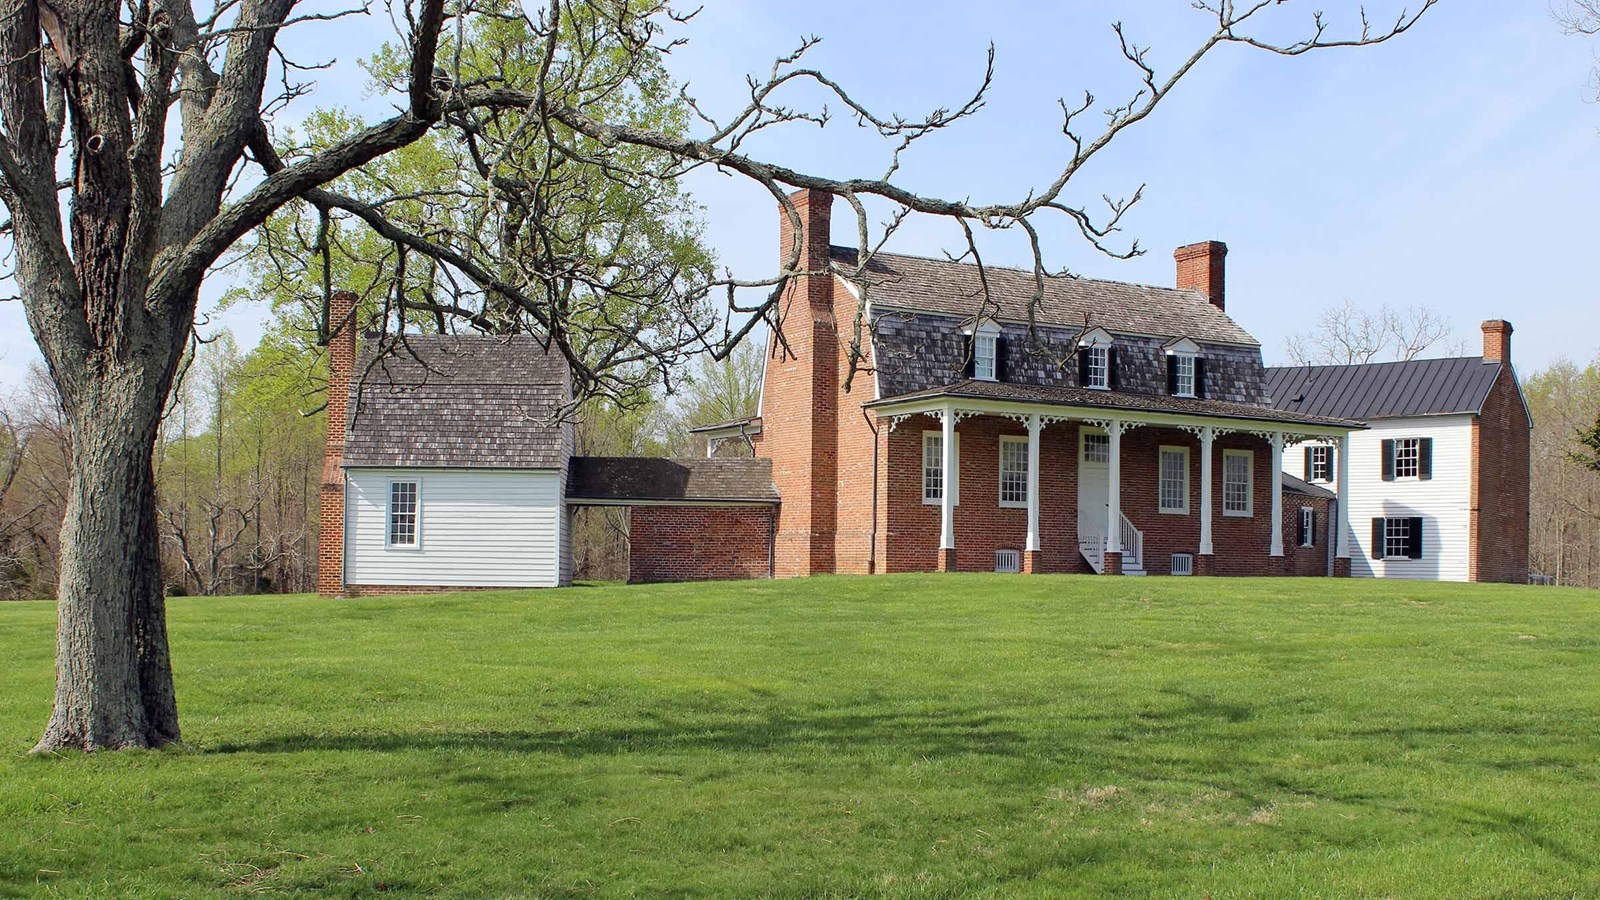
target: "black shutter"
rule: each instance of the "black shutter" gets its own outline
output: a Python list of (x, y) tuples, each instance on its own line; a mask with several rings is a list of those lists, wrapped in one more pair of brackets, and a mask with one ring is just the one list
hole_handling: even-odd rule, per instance
[(1176, 354), (1166, 354), (1167, 378), (1167, 387), (1169, 395), (1174, 395), (1178, 394), (1178, 363)]
[(1117, 390), (1119, 386), (1119, 378), (1118, 355), (1115, 347), (1108, 347), (1106, 350), (1107, 357), (1108, 377), (1108, 387), (1112, 390)]
[(1086, 346), (1080, 346), (1078, 353), (1079, 366), (1078, 367), (1078, 383), (1079, 387), (1088, 387), (1089, 383), (1089, 357), (1090, 349)]
[(1315, 546), (1317, 539), (1316, 523), (1317, 517), (1314, 508), (1308, 520), (1309, 527), (1307, 544), (1310, 546)]
[(963, 356), (962, 367), (963, 375), (968, 378), (974, 377), (975, 369), (974, 340), (973, 335), (963, 335), (962, 352)]
[(1194, 357), (1194, 377), (1195, 397), (1204, 399), (1207, 395), (1206, 386), (1206, 361), (1204, 357)]
[(1407, 554), (1409, 559), (1420, 560), (1423, 556), (1423, 519), (1419, 517), (1412, 517), (1409, 521), (1409, 530)]
[(1433, 439), (1429, 437), (1419, 438), (1418, 474), (1420, 480), (1430, 480), (1432, 473), (1432, 445)]
[(1382, 440), (1381, 450), (1382, 458), (1382, 481), (1393, 481), (1395, 477), (1394, 470), (1394, 461), (1395, 441), (1391, 439)]
[(1295, 543), (1296, 546), (1304, 546), (1308, 543), (1307, 536), (1307, 523), (1303, 512), (1297, 516), (1297, 529)]
[(1383, 559), (1385, 554), (1386, 520), (1381, 517), (1372, 519), (1372, 545), (1370, 554), (1373, 559)]
[(1003, 382), (1007, 380), (1007, 339), (1002, 336), (997, 336), (995, 346), (995, 377), (997, 381)]
[(1304, 449), (1304, 480), (1309, 483), (1314, 480), (1315, 473), (1313, 467), (1313, 448), (1309, 446)]
[(1337, 456), (1338, 450), (1336, 445), (1330, 444), (1327, 449), (1327, 481), (1334, 481), (1337, 471)]

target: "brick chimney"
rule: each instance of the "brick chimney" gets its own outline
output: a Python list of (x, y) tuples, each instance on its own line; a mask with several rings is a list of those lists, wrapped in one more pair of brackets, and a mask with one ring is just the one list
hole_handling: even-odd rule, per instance
[(347, 291), (336, 291), (330, 297), (328, 315), (328, 350), (329, 370), (326, 406), (326, 434), (324, 467), (321, 481), (318, 544), (317, 592), (324, 596), (341, 596), (344, 589), (344, 478), (341, 466), (346, 436), (349, 387), (356, 354), (355, 293)]
[(756, 452), (773, 460), (773, 479), (782, 499), (774, 548), (774, 572), (778, 577), (833, 572), (837, 516), (839, 344), (835, 314), (834, 275), (828, 274), (832, 195), (823, 191), (804, 189), (789, 195), (800, 222), (797, 234), (784, 205), (779, 203), (780, 267), (787, 267), (797, 241), (801, 252), (795, 269), (823, 274), (799, 276), (790, 282), (780, 300), (779, 324), (784, 340), (770, 339), (762, 395), (762, 438)]
[(1225, 311), (1225, 260), (1228, 248), (1223, 242), (1213, 240), (1191, 244), (1177, 248), (1174, 253), (1176, 264), (1176, 288), (1183, 290), (1195, 290), (1205, 296), (1209, 302), (1220, 310)]
[(1488, 361), (1509, 362), (1511, 355), (1511, 337), (1513, 330), (1511, 323), (1505, 320), (1496, 319), (1485, 321), (1481, 324), (1483, 335), (1483, 358)]

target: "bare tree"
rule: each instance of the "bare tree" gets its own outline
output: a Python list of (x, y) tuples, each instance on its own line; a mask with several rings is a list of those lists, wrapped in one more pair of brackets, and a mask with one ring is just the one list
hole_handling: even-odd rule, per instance
[[(706, 166), (747, 179), (775, 197), (798, 232), (800, 221), (788, 189), (811, 188), (838, 194), (855, 212), (860, 254), (846, 275), (862, 275), (872, 253), (906, 214), (950, 218), (968, 235), (961, 257), (982, 264), (974, 229), (1011, 229), (1025, 236), (1033, 254), (1037, 302), (1049, 273), (1035, 218), (1061, 216), (1095, 247), (1122, 257), (1139, 251), (1116, 241), (1119, 224), (1139, 193), (1096, 214), (1066, 198), (1069, 183), (1123, 131), (1148, 117), (1201, 60), (1220, 46), (1240, 45), (1294, 57), (1317, 49), (1378, 44), (1409, 30), (1436, 0), (1374, 29), (1362, 13), (1358, 32), (1336, 39), (1319, 13), (1304, 40), (1275, 44), (1246, 31), (1276, 0), (1194, 2), (1212, 22), (1208, 36), (1164, 75), (1118, 25), (1114, 31), (1138, 85), (1089, 132), (1078, 127), (1096, 100), (1060, 104), (1068, 161), (1049, 181), (1012, 202), (982, 203), (917, 194), (893, 180), (911, 147), (977, 112), (990, 88), (992, 64), (970, 100), (917, 118), (876, 113), (835, 80), (799, 64), (812, 39), (749, 84), (749, 104), (721, 119), (695, 105), (702, 132), (693, 136), (630, 120), (614, 102), (636, 91), (648, 62), (682, 45), (678, 33), (691, 18), (655, 1), (553, 0), (535, 15), (510, 4), (453, 2), (455, 34), (464, 35), (477, 14), (518, 22), (535, 49), (536, 75), (526, 84), (467, 69), (461, 40), (440, 55), (447, 0), (392, 0), (391, 15), (404, 31), (392, 86), (402, 102), (399, 113), (323, 147), (279, 148), (263, 120), (307, 91), (274, 48), (280, 29), (338, 13), (297, 13), (295, 0), (236, 0), (201, 20), (187, 0), (143, 0), (123, 6), (100, 0), (4, 0), (0, 34), (0, 199), (10, 212), (16, 280), (71, 429), (74, 452), (62, 543), (55, 706), (38, 751), (158, 746), (180, 739), (162, 596), (152, 455), (174, 374), (191, 336), (200, 280), (228, 249), (294, 198), (355, 217), (403, 251), (434, 261), (438, 278), (469, 286), (478, 304), (441, 306), (440, 314), (475, 321), (489, 309), (513, 311), (571, 362), (581, 393), (621, 392), (640, 371), (689, 352), (725, 356), (763, 322), (783, 345), (779, 299), (801, 268), (798, 246), (776, 276), (756, 279), (682, 277), (669, 266), (638, 282), (610, 259), (562, 253), (558, 221), (543, 216), (539, 191), (517, 189), (516, 182), (558, 177), (564, 167), (595, 167), (640, 184), (673, 180)], [(455, 246), (454, 235), (419, 233), (394, 221), (386, 204), (326, 191), (318, 186), (418, 140), (438, 123), (469, 148), (481, 183), (525, 199), (492, 207), (478, 234), (517, 234), (517, 254), (500, 254), (497, 269)], [(782, 95), (805, 82), (821, 88), (889, 146), (887, 165), (868, 177), (831, 178), (764, 161), (744, 152), (749, 137), (785, 122), (826, 122), (829, 112), (790, 107)], [(620, 313), (573, 303), (575, 284), (640, 300)], [(865, 200), (875, 198), (897, 210), (874, 242)], [(534, 164), (507, 149), (530, 132), (541, 134), (546, 151)], [(852, 374), (864, 358), (859, 315), (849, 351)], [(260, 165), (260, 181), (234, 186), (246, 160)], [(678, 320), (661, 325), (639, 309), (680, 310)], [(605, 335), (604, 353), (586, 352), (586, 335)], [(708, 300), (726, 292), (725, 309), (710, 315)], [(734, 298), (745, 287), (762, 292), (753, 304)], [(287, 87), (269, 98), (265, 86), (273, 75)], [(64, 148), (68, 172), (56, 171)]]
[(1453, 338), (1451, 324), (1439, 313), (1422, 305), (1396, 309), (1385, 305), (1375, 311), (1359, 307), (1347, 299), (1342, 305), (1325, 309), (1319, 317), (1316, 329), (1290, 336), (1285, 343), (1286, 354), (1294, 365), (1339, 365), (1412, 360), (1436, 348), (1453, 354), (1465, 351), (1459, 338)]
[[(1600, 0), (1562, 0), (1551, 5), (1551, 13), (1566, 34), (1591, 36), (1600, 34)], [(1588, 87), (1596, 100), (1600, 102), (1600, 61), (1591, 69)]]

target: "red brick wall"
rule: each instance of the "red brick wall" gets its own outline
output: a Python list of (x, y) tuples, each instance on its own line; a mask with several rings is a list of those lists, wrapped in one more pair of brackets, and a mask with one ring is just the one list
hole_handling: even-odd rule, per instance
[(1469, 580), (1525, 584), (1528, 574), (1530, 480), (1529, 423), (1510, 364), (1506, 364), (1491, 389), (1482, 412), (1473, 424)]
[(767, 506), (710, 507), (639, 506), (631, 509), (629, 583), (761, 578), (769, 577), (775, 511)]
[(345, 439), (349, 385), (356, 354), (356, 324), (353, 317), (356, 294), (339, 290), (331, 295), (329, 313), (329, 375), (326, 408), (325, 458), (320, 487), (319, 507), (317, 592), (324, 596), (336, 596), (343, 590), (345, 496), (343, 473), (341, 467)]
[[(1283, 543), (1285, 555), (1283, 574), (1298, 577), (1317, 577), (1329, 575), (1329, 542), (1332, 525), (1329, 518), (1330, 503), (1328, 499), (1285, 492), (1283, 504)], [(1300, 509), (1310, 506), (1313, 510), (1316, 518), (1315, 544), (1309, 547), (1298, 546)]]

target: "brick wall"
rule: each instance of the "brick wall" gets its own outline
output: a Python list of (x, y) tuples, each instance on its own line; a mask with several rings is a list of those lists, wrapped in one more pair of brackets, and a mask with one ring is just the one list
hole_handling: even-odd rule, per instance
[(1468, 571), (1469, 580), (1525, 584), (1528, 574), (1530, 480), (1529, 423), (1510, 364), (1506, 364), (1491, 389), (1480, 416), (1474, 422), (1472, 436), (1472, 475), (1469, 528), (1471, 549)]
[(729, 507), (690, 507), (636, 506), (630, 512), (630, 583), (676, 581), (764, 578), (769, 577), (775, 510), (765, 505)]
[(341, 466), (347, 425), (347, 408), (350, 380), (356, 353), (355, 293), (338, 290), (331, 295), (329, 306), (329, 329), (331, 334), (328, 346), (329, 370), (326, 411), (325, 455), (319, 498), (317, 592), (324, 596), (336, 596), (343, 592), (344, 545), (344, 479)]
[[(1333, 524), (1330, 520), (1331, 503), (1329, 499), (1285, 492), (1283, 506), (1283, 544), (1285, 555), (1282, 574), (1297, 577), (1319, 577), (1329, 575), (1329, 540)], [(1315, 540), (1313, 546), (1303, 547), (1298, 543), (1300, 514), (1302, 507), (1311, 507), (1315, 516)]]

